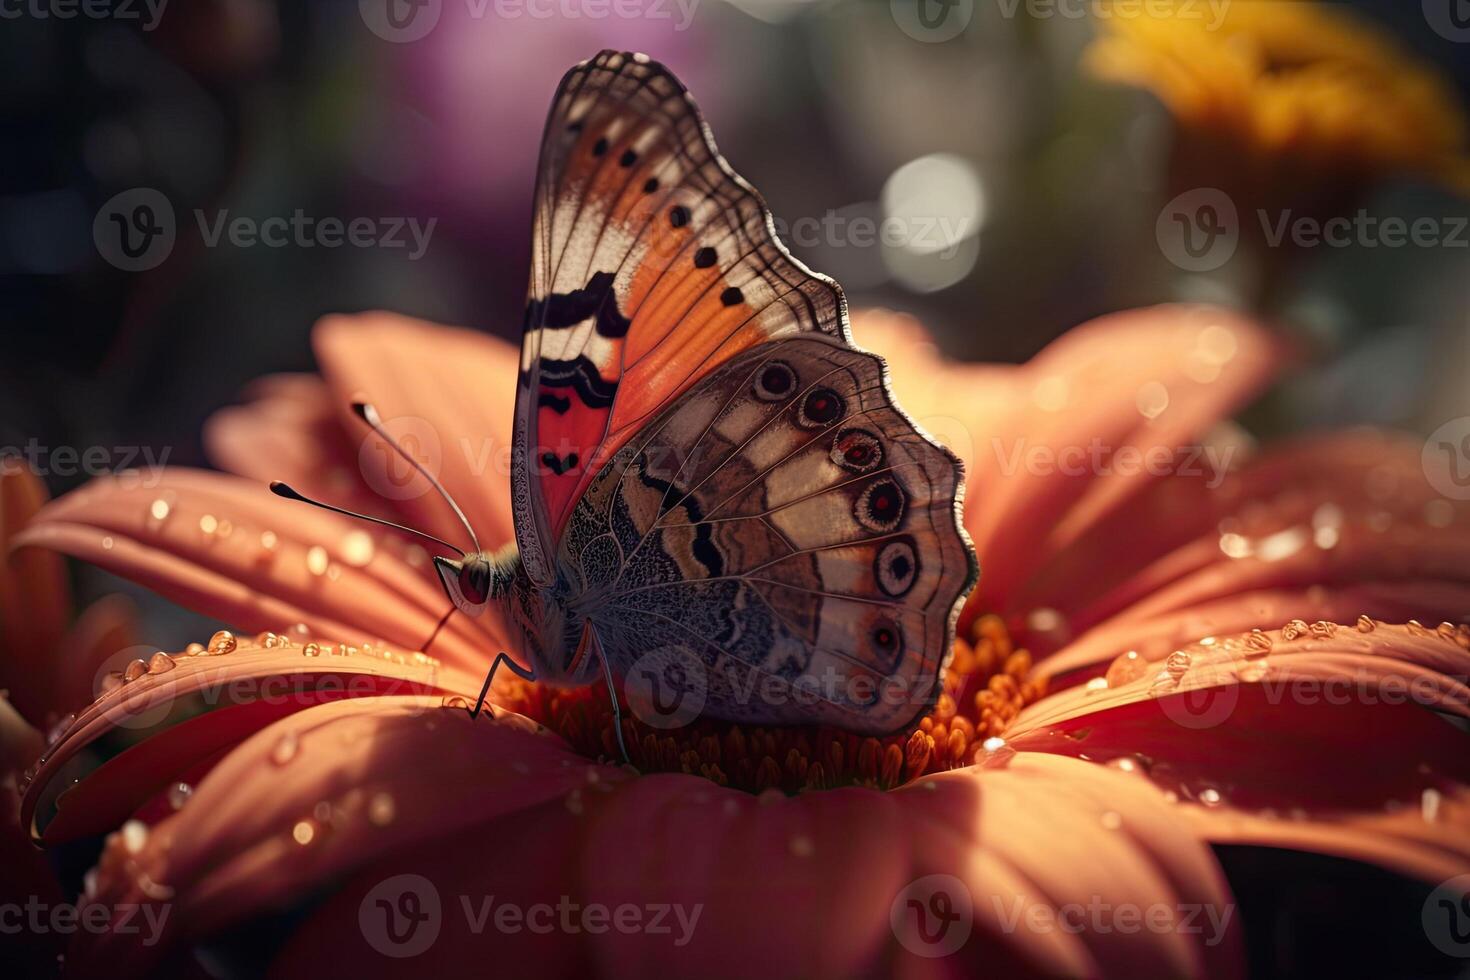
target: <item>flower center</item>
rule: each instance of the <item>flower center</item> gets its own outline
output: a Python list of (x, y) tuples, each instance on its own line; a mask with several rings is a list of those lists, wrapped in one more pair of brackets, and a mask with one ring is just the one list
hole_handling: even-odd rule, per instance
[[(1031, 655), (1016, 647), (999, 617), (979, 617), (967, 638), (957, 636), (941, 693), (933, 710), (904, 732), (882, 738), (863, 736), (826, 726), (770, 727), (699, 718), (685, 727), (669, 730), (650, 727), (626, 709), (621, 716), (630, 761), (642, 772), (679, 772), (703, 776), (721, 785), (757, 793), (772, 789), (788, 792), (858, 785), (890, 790), (923, 775), (971, 764), (986, 739), (1000, 736), (1024, 707), (1041, 697), (1045, 682), (1030, 678)], [(609, 694), (604, 685), (559, 689), (515, 679), (500, 690), (502, 705), (547, 725), (588, 758), (617, 759), (619, 755)]]

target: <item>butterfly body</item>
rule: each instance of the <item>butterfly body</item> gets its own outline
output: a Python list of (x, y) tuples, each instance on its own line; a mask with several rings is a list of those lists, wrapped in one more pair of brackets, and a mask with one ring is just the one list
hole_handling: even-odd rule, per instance
[(916, 720), (936, 699), (960, 604), (977, 577), (975, 557), (958, 519), (963, 477), (958, 459), (924, 435), (892, 402), (882, 360), (851, 344), (841, 289), (798, 263), (776, 239), (765, 202), (725, 164), (685, 89), (665, 69), (641, 56), (605, 51), (569, 72), (553, 101), (542, 149), (512, 457), (511, 485), (519, 554), (438, 561), (443, 582), (460, 610), (477, 614), (494, 606), (520, 659), (547, 682), (569, 686), (639, 676), (698, 682), (703, 714), (752, 723), (826, 723), (865, 733), (888, 733)]

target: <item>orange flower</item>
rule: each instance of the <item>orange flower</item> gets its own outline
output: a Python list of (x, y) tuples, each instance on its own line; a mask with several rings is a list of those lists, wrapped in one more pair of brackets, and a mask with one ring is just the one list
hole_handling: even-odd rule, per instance
[[(464, 713), (499, 642), (489, 624), (453, 616), (427, 656), (416, 651), (446, 606), (418, 545), (267, 494), (269, 478), (350, 506), (377, 510), (454, 540), (453, 516), (432, 496), (384, 501), (374, 441), (360, 442), (344, 406), (368, 393), (387, 419), (413, 419), (426, 454), (488, 543), (510, 541), (510, 516), (496, 450), (508, 444), (516, 352), (504, 341), (382, 314), (329, 318), (314, 335), (324, 377), (268, 378), (252, 402), (212, 419), (206, 436), (217, 463), (239, 475), (169, 470), (157, 488), (101, 480), (46, 507), (18, 540), (94, 561), (250, 632), (135, 665), (48, 747), (26, 790), (23, 818), (44, 845), (108, 833), (87, 901), (165, 911), (157, 930), (78, 932), (66, 961), (75, 972), (135, 975), (179, 966), (192, 950), (278, 973), (447, 971), (486, 959), (508, 975), (933, 976), (928, 954), (946, 951), (961, 974), (1234, 976), (1244, 971), (1241, 921), (1212, 845), (1248, 842), (1355, 858), (1433, 883), (1470, 870), (1470, 752), (1435, 712), (1469, 716), (1470, 628), (1380, 622), (1452, 619), (1470, 607), (1470, 512), (1431, 491), (1410, 441), (1361, 432), (1304, 441), (1240, 462), (1244, 441), (1218, 424), (1264, 385), (1284, 358), (1261, 329), (1217, 309), (1166, 307), (1111, 316), (1072, 331), (1022, 368), (963, 366), (943, 361), (913, 323), (882, 313), (857, 317), (858, 342), (891, 357), (897, 398), (968, 461), (966, 518), (983, 566), (939, 707), (917, 730), (887, 745), (826, 732), (721, 726), (668, 734), (628, 724), (640, 773), (605, 761), (611, 736), (599, 694), (506, 685), (493, 718)], [(1150, 928), (1066, 928), (1055, 916), (1097, 909), (1148, 911)]]

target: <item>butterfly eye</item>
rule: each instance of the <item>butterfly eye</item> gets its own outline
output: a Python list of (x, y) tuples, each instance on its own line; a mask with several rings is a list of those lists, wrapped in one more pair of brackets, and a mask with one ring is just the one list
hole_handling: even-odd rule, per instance
[(489, 563), (482, 559), (466, 561), (459, 574), (458, 583), (461, 594), (467, 602), (477, 605), (485, 602), (488, 598), (491, 576)]
[(906, 496), (901, 486), (895, 480), (884, 478), (870, 483), (858, 497), (854, 509), (854, 515), (859, 523), (871, 530), (884, 532), (894, 530), (901, 520), (905, 508)]
[(876, 436), (870, 432), (859, 429), (845, 429), (838, 434), (833, 443), (830, 457), (836, 465), (855, 472), (862, 473), (868, 472), (880, 465), (883, 459), (883, 450), (880, 442)]
[(797, 379), (794, 371), (785, 362), (773, 361), (764, 366), (757, 377), (754, 390), (757, 397), (764, 401), (779, 401), (789, 397), (796, 387)]
[(828, 425), (842, 417), (845, 410), (845, 404), (841, 396), (831, 389), (823, 387), (812, 390), (802, 402), (799, 420), (805, 427), (814, 428)]
[(898, 657), (903, 648), (902, 634), (898, 625), (892, 620), (885, 616), (876, 621), (871, 630), (869, 636), (873, 649), (882, 655), (883, 663), (889, 667), (897, 662)]
[(917, 554), (911, 541), (902, 539), (889, 542), (878, 552), (874, 569), (880, 588), (890, 597), (898, 597), (907, 593), (915, 583), (919, 566)]

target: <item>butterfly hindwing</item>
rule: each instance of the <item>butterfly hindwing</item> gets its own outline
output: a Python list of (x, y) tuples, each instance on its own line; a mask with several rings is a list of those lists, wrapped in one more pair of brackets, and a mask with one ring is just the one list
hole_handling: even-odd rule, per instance
[(719, 156), (697, 109), (681, 84), (665, 68), (638, 55), (608, 51), (576, 67), (565, 77), (552, 104), (543, 141), (534, 216), (532, 265), (517, 403), (512, 480), (518, 542), (527, 574), (543, 586), (553, 580), (552, 554), (575, 502), (600, 467), (644, 425), (711, 370), (759, 343), (809, 332), (841, 337), (844, 307), (839, 289), (790, 257), (776, 239), (764, 201)]
[(932, 704), (960, 602), (975, 580), (974, 557), (959, 525), (960, 463), (926, 438), (891, 403), (879, 359), (832, 338), (815, 335), (763, 344), (720, 365), (654, 420), (596, 474), (571, 517), (557, 562), (591, 600), (598, 634), (620, 673), (648, 655), (681, 658), (706, 678), (706, 712), (757, 723), (823, 722), (862, 732), (887, 733), (910, 722)]

